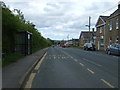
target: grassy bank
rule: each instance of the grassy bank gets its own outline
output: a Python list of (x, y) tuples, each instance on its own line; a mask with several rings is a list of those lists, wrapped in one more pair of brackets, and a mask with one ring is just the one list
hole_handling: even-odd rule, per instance
[(18, 54), (10, 54), (6, 55), (4, 58), (3, 56), (2, 65), (3, 67), (7, 65), (17, 61), (19, 59), (23, 57), (22, 55)]

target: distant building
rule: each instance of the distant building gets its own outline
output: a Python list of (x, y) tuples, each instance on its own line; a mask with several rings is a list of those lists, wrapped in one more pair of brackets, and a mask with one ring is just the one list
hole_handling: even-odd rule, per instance
[(105, 38), (105, 34), (106, 24), (107, 18), (110, 16), (99, 16), (98, 20), (96, 24), (96, 42), (95, 43), (97, 51), (98, 50), (104, 50)]
[(72, 42), (74, 46), (79, 46), (79, 39), (72, 39)]
[(73, 41), (71, 40), (69, 40), (65, 42), (67, 43), (63, 44), (67, 46), (72, 46), (73, 45)]
[(81, 33), (79, 39), (79, 46), (82, 47), (83, 47), (83, 45), (88, 42), (89, 42), (90, 39), (90, 42), (93, 42), (93, 35), (95, 37), (96, 36), (94, 31), (94, 33), (90, 31), (91, 32), (87, 31), (81, 31)]

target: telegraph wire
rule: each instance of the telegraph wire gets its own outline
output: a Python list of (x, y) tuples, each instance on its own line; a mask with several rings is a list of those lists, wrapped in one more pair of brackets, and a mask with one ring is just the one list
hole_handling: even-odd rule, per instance
[(115, 6), (111, 8), (107, 10), (106, 10), (103, 12), (101, 13), (104, 13), (113, 9), (117, 7), (118, 6)]

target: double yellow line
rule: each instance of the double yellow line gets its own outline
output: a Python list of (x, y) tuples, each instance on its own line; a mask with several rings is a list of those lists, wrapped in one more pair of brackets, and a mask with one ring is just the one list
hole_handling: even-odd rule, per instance
[[(31, 88), (32, 87), (32, 83), (34, 78), (36, 74), (35, 72), (32, 72), (29, 77), (29, 79), (26, 84), (25, 87), (26, 88)], [(35, 67), (34, 70), (37, 71), (39, 71), (37, 70), (41, 67), (40, 66), (44, 59), (47, 54), (47, 51), (42, 58)]]

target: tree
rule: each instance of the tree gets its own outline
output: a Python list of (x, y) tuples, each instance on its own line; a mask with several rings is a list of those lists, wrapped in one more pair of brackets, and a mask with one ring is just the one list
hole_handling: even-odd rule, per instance
[(29, 21), (25, 20), (24, 17), (23, 13), (19, 10), (18, 9), (14, 9), (14, 12), (17, 12), (17, 15), (15, 15), (11, 10), (10, 11), (8, 7), (6, 7), (5, 3), (1, 2), (0, 5), (2, 8), (2, 17), (3, 15), (2, 20), (2, 40), (3, 48), (2, 46), (3, 52), (10, 54), (8, 53), (14, 53), (15, 47), (15, 43), (16, 33), (21, 30), (24, 30), (32, 33), (32, 47), (33, 51), (35, 51), (39, 49), (44, 48), (50, 45), (51, 45), (51, 41), (50, 39), (46, 39), (42, 36), (41, 35), (40, 31), (39, 33), (38, 31), (35, 27), (35, 25)]

